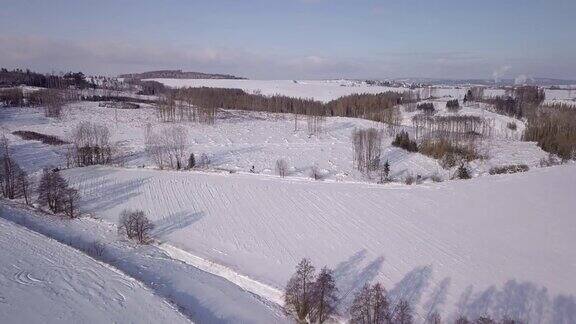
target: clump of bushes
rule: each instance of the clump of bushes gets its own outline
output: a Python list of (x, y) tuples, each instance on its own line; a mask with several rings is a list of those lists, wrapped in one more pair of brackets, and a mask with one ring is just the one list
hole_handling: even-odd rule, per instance
[(470, 171), (467, 166), (463, 163), (462, 162), (456, 171), (453, 178), (458, 179), (471, 179), (472, 176), (471, 175)]
[(154, 224), (148, 219), (143, 211), (139, 210), (129, 210), (127, 209), (122, 212), (120, 216), (118, 230), (119, 234), (124, 234), (127, 238), (135, 240), (141, 244), (146, 244), (150, 242), (151, 238), (151, 232), (154, 228)]
[(458, 99), (447, 100), (446, 106), (447, 110), (452, 111), (456, 111), (460, 109), (460, 107)]
[(457, 142), (444, 139), (440, 139), (436, 140), (427, 140), (422, 142), (419, 149), (420, 153), (431, 157), (440, 160), (440, 164), (445, 168), (451, 168), (457, 165), (461, 161), (465, 161), (469, 162), (481, 157), (477, 151), (473, 144), (461, 144)]
[(435, 109), (433, 103), (428, 102), (426, 103), (422, 103), (417, 105), (417, 110), (423, 111), (425, 113), (431, 114), (435, 112)]
[(409, 135), (406, 131), (401, 131), (401, 132), (397, 134), (393, 142), (392, 143), (393, 146), (402, 148), (410, 152), (416, 152), (418, 151), (418, 147), (416, 142), (412, 140), (410, 140)]
[(494, 167), (489, 170), (489, 174), (493, 175), (498, 174), (508, 174), (521, 172), (525, 172), (529, 170), (528, 166), (524, 164), (518, 164), (514, 165), (509, 165), (497, 167)]
[(32, 131), (15, 131), (11, 133), (20, 137), (25, 140), (35, 140), (40, 141), (44, 144), (53, 145), (61, 145), (69, 143), (55, 136), (39, 133)]

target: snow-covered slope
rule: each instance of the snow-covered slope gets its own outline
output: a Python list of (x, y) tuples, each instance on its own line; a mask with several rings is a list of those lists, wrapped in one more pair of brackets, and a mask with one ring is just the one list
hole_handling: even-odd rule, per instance
[(114, 221), (123, 208), (142, 208), (156, 223), (158, 237), (194, 254), (223, 264), (262, 282), (282, 288), (300, 258), (309, 257), (317, 266), (328, 265), (334, 269), (346, 305), (353, 292), (366, 281), (381, 280), (389, 290), (394, 300), (405, 298), (415, 303), (420, 318), (432, 310), (438, 310), (447, 316), (462, 312), (473, 317), (488, 313), (498, 316), (507, 314), (536, 323), (556, 322), (561, 317), (569, 322), (576, 320), (576, 279), (576, 253), (574, 249), (576, 228), (576, 165), (568, 165), (536, 170), (522, 174), (484, 177), (472, 180), (413, 186), (396, 185), (386, 186), (351, 183), (319, 182), (242, 174), (213, 174), (92, 167), (65, 171), (66, 175), (82, 194), (84, 210)]
[[(322, 133), (309, 136), (305, 118), (300, 117), (296, 132), (293, 117), (289, 115), (227, 110), (221, 111), (215, 125), (206, 125), (189, 122), (178, 123), (188, 132), (188, 145), (185, 151), (195, 154), (197, 159), (204, 153), (211, 159), (210, 167), (246, 173), (254, 166), (256, 172), (268, 175), (275, 174), (275, 163), (278, 158), (288, 161), (290, 177), (309, 177), (311, 168), (317, 166), (324, 174), (325, 178), (340, 181), (373, 181), (356, 170), (353, 163), (352, 133), (355, 129), (372, 127), (386, 129), (383, 124), (355, 118), (327, 117)], [(72, 129), (80, 122), (87, 121), (109, 126), (113, 141), (119, 144), (120, 151), (129, 152), (125, 166), (150, 166), (154, 164), (145, 152), (145, 132), (149, 123), (154, 133), (175, 125), (172, 123), (160, 123), (153, 109), (121, 110), (99, 107), (97, 103), (83, 102), (69, 106), (61, 121), (44, 117), (41, 109), (25, 108), (5, 108), (0, 111), (1, 129), (7, 133), (17, 130), (29, 130), (60, 137), (69, 140)], [(526, 164), (531, 167), (538, 167), (541, 159), (548, 155), (534, 143), (517, 141), (524, 126), (522, 122), (478, 108), (464, 107), (461, 114), (476, 115), (489, 119), (494, 126), (494, 138), (487, 139), (480, 143), (482, 153), (488, 155), (488, 159), (475, 161), (471, 166), (474, 174), (485, 174), (492, 167), (515, 163)], [(445, 179), (453, 175), (453, 170), (444, 170), (436, 160), (418, 153), (411, 153), (390, 145), (393, 139), (392, 135), (385, 132), (381, 161), (389, 160), (393, 177), (401, 181), (407, 174), (427, 176), (437, 175)], [(34, 141), (24, 141), (15, 136), (9, 136), (17, 159), (27, 170), (36, 171), (49, 164), (65, 166), (66, 146), (47, 146)], [(411, 118), (416, 112), (404, 113), (403, 125), (408, 128), (412, 126)], [(451, 114), (445, 110), (445, 100), (435, 101), (439, 114)], [(518, 126), (518, 131), (511, 131), (506, 128), (506, 123), (514, 120)]]
[(0, 303), (0, 323), (156, 323), (160, 322), (171, 323), (185, 323), (190, 322), (172, 306), (135, 280), (97, 261), (74, 249), (1, 218), (0, 219)]
[[(241, 89), (249, 93), (259, 93), (265, 95), (273, 95), (278, 94), (293, 97), (310, 98), (324, 102), (330, 101), (346, 95), (361, 93), (379, 93), (389, 91), (403, 92), (410, 90), (406, 88), (375, 86), (370, 86), (363, 82), (359, 82), (347, 80), (227, 80), (205, 79), (150, 79), (160, 82), (169, 87), (203, 87), (226, 88), (234, 88)], [(463, 99), (464, 95), (468, 91), (466, 87), (438, 87), (431, 90), (428, 88), (417, 89), (425, 99), (430, 96), (441, 97), (450, 96), (454, 98)], [(576, 92), (568, 90), (546, 90), (546, 97), (549, 99), (568, 99), (576, 97)], [(486, 89), (485, 94), (489, 96), (503, 95), (506, 91), (499, 89)]]

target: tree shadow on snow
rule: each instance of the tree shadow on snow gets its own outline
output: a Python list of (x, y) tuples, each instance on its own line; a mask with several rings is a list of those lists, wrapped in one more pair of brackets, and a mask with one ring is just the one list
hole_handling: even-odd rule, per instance
[(199, 220), (204, 217), (205, 213), (203, 212), (198, 212), (182, 211), (170, 215), (154, 223), (155, 227), (153, 231), (152, 230), (152, 235), (157, 238), (163, 237), (169, 235), (174, 232), (187, 227), (191, 225)]
[(384, 261), (384, 257), (380, 256), (364, 265), (367, 257), (367, 251), (362, 249), (351, 256), (346, 260), (339, 263), (334, 270), (334, 276), (338, 285), (340, 296), (339, 308), (341, 308), (345, 312), (351, 304), (353, 300), (355, 293), (362, 288), (365, 283), (370, 282), (378, 275)]
[(489, 315), (496, 319), (500, 319), (506, 316), (528, 323), (576, 323), (576, 298), (572, 295), (558, 295), (552, 298), (550, 297), (546, 288), (538, 286), (530, 282), (518, 282), (515, 280), (508, 280), (501, 289), (494, 286), (489, 287), (483, 291), (475, 292), (472, 286), (468, 286), (466, 290), (461, 294), (457, 307), (457, 313), (464, 315), (470, 318), (476, 318), (483, 315)]

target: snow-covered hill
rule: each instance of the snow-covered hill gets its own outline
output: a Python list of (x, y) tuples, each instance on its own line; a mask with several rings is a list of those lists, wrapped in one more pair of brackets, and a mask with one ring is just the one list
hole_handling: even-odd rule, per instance
[(0, 285), (0, 323), (155, 323), (159, 322), (174, 323), (188, 323), (189, 321), (172, 306), (135, 280), (110, 267), (87, 256), (81, 252), (1, 218), (0, 220)]
[(300, 258), (309, 256), (317, 266), (327, 265), (333, 268), (346, 304), (354, 291), (366, 281), (382, 281), (394, 299), (405, 298), (414, 303), (421, 318), (434, 309), (446, 316), (463, 313), (473, 317), (488, 313), (496, 316), (509, 315), (535, 323), (557, 322), (558, 318), (576, 320), (576, 281), (573, 276), (576, 271), (575, 233), (576, 229), (576, 165), (568, 165), (535, 170), (524, 174), (484, 177), (472, 180), (413, 186), (396, 185), (386, 186), (351, 183), (319, 182), (242, 174), (215, 174), (92, 167), (66, 171), (65, 175), (82, 193), (84, 211), (115, 221), (123, 208), (142, 208), (156, 223), (158, 237), (196, 255), (220, 263), (267, 284), (282, 288)]

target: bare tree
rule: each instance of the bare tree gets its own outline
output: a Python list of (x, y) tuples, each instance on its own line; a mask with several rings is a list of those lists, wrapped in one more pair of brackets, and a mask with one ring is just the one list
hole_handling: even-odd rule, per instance
[(100, 164), (108, 164), (112, 162), (112, 145), (110, 141), (110, 130), (105, 126), (86, 121), (85, 121), (80, 123), (72, 130), (71, 141), (74, 146), (73, 154), (75, 158), (76, 165), (81, 166)]
[(307, 320), (314, 306), (314, 274), (315, 270), (311, 263), (308, 259), (302, 259), (296, 268), (296, 272), (289, 280), (286, 287), (284, 297), (284, 309), (287, 314), (293, 316), (298, 321), (302, 323)]
[(38, 203), (42, 206), (48, 206), (51, 211), (55, 213), (65, 211), (66, 197), (67, 192), (69, 189), (67, 181), (57, 172), (49, 169), (44, 169), (37, 191), (38, 191)]
[(11, 154), (8, 139), (3, 135), (0, 139), (0, 148), (2, 155), (1, 159), (2, 165), (0, 171), (0, 183), (2, 187), (2, 193), (5, 198), (11, 199), (15, 199), (15, 189), (16, 177), (15, 162), (11, 159), (10, 154)]
[(25, 202), (28, 206), (30, 203), (30, 180), (27, 173), (18, 167), (17, 169), (18, 169), (16, 174), (17, 190), (25, 200)]
[(371, 287), (369, 284), (365, 284), (361, 290), (356, 294), (350, 309), (351, 323), (360, 324), (386, 324), (391, 323), (391, 315), (389, 309), (389, 303), (387, 298), (385, 289), (378, 283)]
[(426, 324), (440, 324), (442, 323), (440, 314), (439, 313), (435, 311), (427, 316), (426, 320)]
[(65, 188), (62, 193), (63, 210), (69, 218), (74, 218), (78, 217), (78, 203), (80, 197), (77, 190), (73, 188)]
[(154, 224), (146, 217), (144, 212), (140, 210), (123, 210), (120, 216), (118, 230), (120, 234), (126, 235), (129, 239), (133, 239), (137, 240), (141, 244), (145, 244), (149, 242), (151, 238), (150, 234), (154, 227)]
[(367, 173), (378, 169), (380, 162), (382, 139), (382, 132), (372, 128), (368, 129), (362, 130), (355, 130), (352, 135), (352, 139), (354, 150), (354, 161), (358, 170)]
[(412, 312), (411, 308), (409, 304), (406, 300), (402, 299), (401, 299), (395, 307), (394, 309), (393, 316), (393, 322), (396, 324), (411, 324), (413, 321)]
[(150, 130), (146, 137), (146, 151), (152, 158), (158, 167), (162, 169), (165, 167), (176, 169), (180, 169), (186, 165), (184, 165), (187, 142), (187, 133), (184, 127), (180, 126), (172, 126), (174, 127), (165, 128), (159, 135)]
[(287, 175), (288, 171), (288, 163), (283, 159), (278, 159), (276, 162), (276, 171), (281, 177), (285, 177)]
[(313, 287), (313, 294), (314, 306), (310, 317), (313, 322), (324, 323), (327, 319), (336, 314), (337, 298), (337, 290), (332, 270), (325, 267), (323, 267), (317, 277)]

